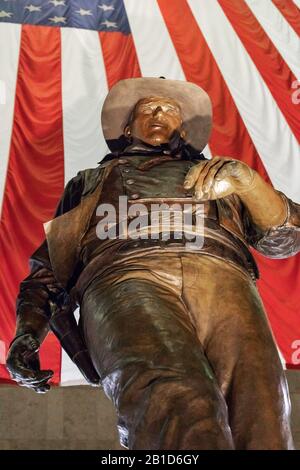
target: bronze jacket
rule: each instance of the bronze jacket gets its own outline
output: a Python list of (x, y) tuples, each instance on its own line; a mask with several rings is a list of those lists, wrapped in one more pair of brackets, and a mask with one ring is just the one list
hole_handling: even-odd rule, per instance
[[(21, 283), (19, 295), (17, 301), (17, 314), (34, 309), (42, 309), (50, 318), (51, 314), (50, 304), (59, 303), (64, 296), (74, 285), (83, 267), (78, 262), (78, 255), (81, 241), (88, 229), (92, 213), (97, 205), (104, 182), (114, 167), (120, 163), (120, 158), (115, 158), (111, 160), (104, 160), (97, 168), (81, 171), (67, 185), (59, 204), (52, 224), (46, 229), (48, 242), (46, 240), (33, 254), (30, 259), (30, 265), (31, 271), (28, 277)], [(286, 204), (288, 211), (288, 215), (284, 224), (278, 227), (264, 231), (255, 226), (240, 200), (235, 194), (216, 201), (219, 225), (240, 240), (245, 246), (249, 245), (264, 255), (273, 258), (284, 258), (296, 254), (300, 249), (300, 205), (290, 200), (284, 194), (280, 193)], [(198, 160), (194, 160), (192, 164), (196, 164)]]

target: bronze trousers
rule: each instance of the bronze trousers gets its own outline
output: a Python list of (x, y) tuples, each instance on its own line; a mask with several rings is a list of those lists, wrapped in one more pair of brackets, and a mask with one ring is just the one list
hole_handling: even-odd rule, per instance
[(83, 296), (81, 308), (81, 325), (92, 360), (102, 379), (104, 391), (114, 404), (118, 415), (118, 427), (121, 443), (130, 449), (197, 449), (293, 449), (289, 422), (290, 406), (287, 384), (279, 357), (256, 285), (246, 273), (222, 260), (198, 253), (161, 251), (153, 249), (146, 254), (124, 255), (91, 283)]

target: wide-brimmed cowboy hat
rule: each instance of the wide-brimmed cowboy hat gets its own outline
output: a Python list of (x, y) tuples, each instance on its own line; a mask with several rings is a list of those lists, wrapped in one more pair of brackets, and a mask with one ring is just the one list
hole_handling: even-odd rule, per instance
[(186, 132), (185, 141), (195, 149), (201, 152), (208, 141), (212, 125), (212, 108), (210, 99), (206, 92), (200, 87), (190, 82), (157, 78), (133, 78), (120, 81), (112, 87), (105, 100), (102, 110), (101, 118), (103, 133), (109, 147), (113, 150), (116, 140), (121, 138), (123, 134), (134, 106), (140, 99), (148, 97), (158, 96), (175, 99), (181, 107), (183, 120), (183, 127)]

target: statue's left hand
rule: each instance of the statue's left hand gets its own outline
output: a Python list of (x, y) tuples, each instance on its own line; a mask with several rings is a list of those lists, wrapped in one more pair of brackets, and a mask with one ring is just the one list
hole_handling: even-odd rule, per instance
[(191, 168), (186, 176), (184, 184), (184, 189), (189, 189), (194, 188), (195, 198), (201, 200), (212, 200), (224, 197), (233, 193), (240, 194), (250, 189), (256, 172), (246, 164), (238, 160), (226, 157), (222, 157), (216, 156), (210, 160), (201, 162)]

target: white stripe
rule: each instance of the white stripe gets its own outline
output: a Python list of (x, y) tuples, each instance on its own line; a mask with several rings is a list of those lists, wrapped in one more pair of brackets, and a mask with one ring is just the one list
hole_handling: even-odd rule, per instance
[(279, 52), (291, 70), (298, 79), (300, 78), (300, 41), (297, 34), (271, 0), (245, 0), (245, 1)]
[(60, 385), (64, 386), (85, 385), (89, 385), (77, 367), (62, 348), (61, 367), (61, 378)]
[(208, 144), (207, 144), (203, 150), (202, 151), (202, 152), (205, 157), (205, 158), (210, 159), (212, 158), (212, 155), (211, 150)]
[[(300, 201), (300, 187), (299, 183), (300, 167), (300, 151), (298, 142), (292, 133), (269, 90), (233, 29), (220, 6), (216, 0), (210, 0), (209, 5), (206, 0), (187, 0), (225, 80), (241, 116), (248, 130), (252, 140), (261, 158), (276, 189), (280, 190), (296, 201)], [(298, 112), (295, 105), (295, 113)]]
[(125, 0), (124, 2), (127, 13), (130, 26), (132, 33), (141, 70), (143, 76), (148, 77), (158, 77), (163, 76), (170, 79), (186, 80), (173, 44), (170, 37), (156, 0), (146, 0), (142, 1), (130, 0)]
[(2, 80), (0, 80), (0, 103), (1, 105), (5, 105), (7, 101), (6, 92), (6, 82)]
[(294, 4), (300, 9), (300, 0), (293, 0)]
[(64, 146), (65, 172), (65, 183), (82, 169), (97, 166), (97, 162), (103, 158), (107, 152), (107, 147), (101, 130), (100, 115), (103, 102), (108, 90), (105, 69), (98, 32), (71, 28), (61, 28), (62, 40), (62, 92), (63, 114)]
[(19, 53), (20, 45), (21, 25), (13, 24), (0, 24), (0, 70), (1, 96), (0, 109), (0, 211), (2, 206), (9, 155), (14, 113), (14, 107)]
[(281, 363), (284, 370), (286, 370), (286, 361), (283, 354), (279, 348), (279, 347), (276, 342), (274, 335), (273, 338), (276, 344), (277, 348), (277, 349)]

